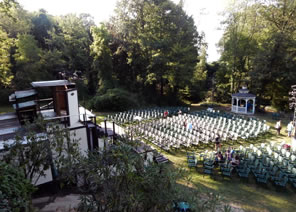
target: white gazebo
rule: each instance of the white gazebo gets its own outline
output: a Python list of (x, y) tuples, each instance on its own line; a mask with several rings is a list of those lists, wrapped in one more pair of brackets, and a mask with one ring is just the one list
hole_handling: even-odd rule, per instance
[(247, 87), (241, 87), (243, 88), (239, 90), (239, 93), (232, 94), (232, 106), (231, 111), (235, 113), (244, 114), (254, 114), (255, 112), (255, 104), (256, 96), (253, 94), (249, 93), (249, 89), (248, 91)]

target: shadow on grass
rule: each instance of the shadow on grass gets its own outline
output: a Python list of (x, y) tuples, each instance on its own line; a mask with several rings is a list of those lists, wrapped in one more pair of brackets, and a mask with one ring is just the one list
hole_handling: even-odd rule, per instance
[[(232, 178), (222, 177), (222, 176), (218, 168), (215, 168), (213, 176), (203, 174), (203, 168), (201, 163), (195, 168), (187, 168), (187, 159), (186, 152), (192, 152), (201, 153), (206, 150), (210, 151), (214, 150), (213, 147), (205, 145), (201, 148), (196, 147), (178, 150), (170, 152), (163, 152), (173, 163), (176, 168), (186, 168), (188, 171), (188, 175), (192, 180), (192, 182), (196, 185), (200, 192), (217, 192), (222, 195), (223, 199), (226, 203), (237, 205), (246, 211), (284, 211), (282, 212), (291, 211), (296, 211), (296, 206), (293, 201), (296, 197), (296, 190), (289, 185), (284, 189), (279, 189), (270, 182), (266, 185), (262, 184), (257, 184), (254, 176), (251, 173), (248, 180), (241, 180), (234, 171)], [(228, 141), (223, 144), (224, 148), (229, 148), (230, 146), (234, 148), (239, 148), (240, 145), (247, 146), (251, 144), (258, 145), (261, 143), (267, 143), (272, 140), (276, 140), (279, 138), (272, 133), (268, 132), (255, 139), (246, 140), (240, 140), (232, 145), (232, 141)]]

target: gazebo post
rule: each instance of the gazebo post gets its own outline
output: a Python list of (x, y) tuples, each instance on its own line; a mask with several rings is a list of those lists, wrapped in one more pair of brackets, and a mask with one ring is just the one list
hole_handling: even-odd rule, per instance
[(254, 115), (255, 109), (255, 98), (253, 98), (253, 108), (252, 112)]
[(232, 113), (234, 110), (234, 101), (235, 99), (232, 95), (232, 100), (231, 109)]
[(248, 111), (248, 100), (250, 99), (246, 98), (245, 99), (245, 112), (247, 115)]

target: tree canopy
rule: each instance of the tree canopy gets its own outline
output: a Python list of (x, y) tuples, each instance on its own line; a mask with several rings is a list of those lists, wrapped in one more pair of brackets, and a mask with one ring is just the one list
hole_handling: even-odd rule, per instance
[(22, 89), (28, 87), (30, 82), (34, 80), (49, 80), (64, 77), (74, 80), (80, 85), (80, 97), (88, 99), (96, 98), (108, 102), (104, 104), (90, 104), (97, 110), (109, 109), (101, 106), (107, 105), (115, 109), (120, 101), (112, 101), (121, 93), (132, 93), (137, 98), (135, 102), (153, 105), (176, 104), (183, 102), (197, 102), (209, 98), (214, 101), (225, 102), (230, 102), (230, 96), (243, 85), (247, 85), (251, 91), (258, 96), (258, 106), (272, 105), (280, 110), (288, 109), (288, 91), (296, 79), (295, 70), (296, 0), (244, 0), (234, 1), (224, 13), (225, 20), (222, 24), (225, 32), (218, 45), (221, 53), (221, 59), (211, 64), (207, 63), (207, 45), (204, 41), (204, 34), (197, 31), (193, 18), (184, 12), (183, 1), (177, 4), (170, 0), (119, 0), (113, 15), (109, 21), (96, 25), (92, 17), (88, 14), (69, 14), (62, 16), (54, 16), (47, 13), (44, 9), (34, 12), (25, 11), (15, 0), (5, 0), (0, 3), (0, 41), (1, 45), (0, 56), (0, 73), (1, 101), (6, 103), (8, 94), (11, 89)]
[(202, 36), (198, 33), (192, 17), (188, 16), (183, 9), (182, 4), (176, 4), (169, 0), (123, 0), (118, 2), (114, 15), (108, 22), (95, 25), (93, 18), (88, 14), (56, 16), (52, 16), (42, 9), (36, 12), (28, 12), (15, 2), (7, 0), (1, 4), (0, 25), (0, 41), (3, 47), (0, 53), (1, 65), (0, 73), (1, 77), (0, 86), (16, 89), (22, 89), (29, 86), (29, 82), (36, 80), (45, 80), (56, 79), (61, 75), (68, 77), (79, 76), (87, 90), (88, 96), (97, 96), (104, 95), (110, 89), (118, 88), (144, 96), (143, 101), (152, 104), (167, 104), (171, 101), (176, 103), (184, 98), (188, 98), (184, 91), (192, 87), (192, 78), (198, 62), (198, 54), (200, 49)]
[(219, 76), (219, 84), (230, 84), (226, 87), (228, 94), (237, 91), (239, 87), (245, 84), (259, 97), (259, 105), (266, 105), (271, 104), (277, 108), (282, 110), (288, 108), (288, 92), (291, 85), (295, 84), (296, 52), (295, 44), (296, 28), (296, 0), (290, 0), (248, 1), (242, 0), (236, 2), (227, 12), (227, 18), (225, 22), (226, 29), (223, 37), (220, 42), (220, 47), (222, 51), (222, 55), (220, 61), (221, 67), (219, 71), (225, 73), (224, 77)]

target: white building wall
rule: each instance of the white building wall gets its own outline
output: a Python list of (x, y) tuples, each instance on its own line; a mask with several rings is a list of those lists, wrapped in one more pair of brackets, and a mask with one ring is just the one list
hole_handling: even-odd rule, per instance
[(37, 175), (34, 179), (33, 177), (32, 183), (34, 184), (36, 182), (35, 186), (36, 184), (36, 186), (49, 182), (51, 182), (53, 179), (51, 171), (50, 167), (49, 169), (45, 170), (45, 176), (40, 176), (40, 177), (36, 183), (37, 177)]
[(78, 122), (79, 122), (79, 112), (78, 95), (77, 90), (67, 91), (68, 104), (70, 120), (70, 126), (72, 126)]
[(86, 127), (82, 128), (81, 128), (73, 130), (70, 131), (71, 135), (71, 140), (73, 139), (77, 139), (79, 143), (79, 148), (82, 154), (85, 155), (87, 154), (88, 148), (87, 132)]

